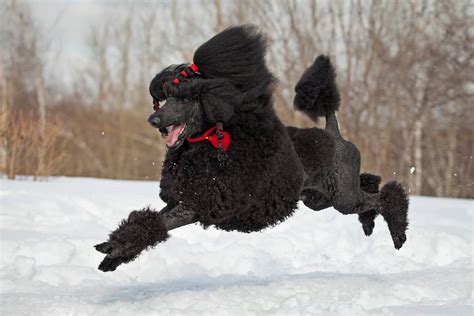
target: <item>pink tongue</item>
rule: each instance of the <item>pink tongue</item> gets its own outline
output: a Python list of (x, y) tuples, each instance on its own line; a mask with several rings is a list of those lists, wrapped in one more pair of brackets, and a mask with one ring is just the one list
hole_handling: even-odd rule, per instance
[(168, 134), (166, 138), (166, 145), (171, 147), (172, 146), (178, 141), (178, 138), (180, 134), (183, 130), (185, 125), (183, 124), (178, 124), (180, 125), (175, 125), (171, 126), (169, 130), (168, 129)]

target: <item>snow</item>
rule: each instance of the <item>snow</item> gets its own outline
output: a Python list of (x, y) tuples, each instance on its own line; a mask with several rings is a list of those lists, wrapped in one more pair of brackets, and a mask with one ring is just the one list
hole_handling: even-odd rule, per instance
[(165, 206), (158, 196), (159, 184), (154, 182), (120, 181), (80, 178), (53, 178), (48, 182), (0, 180), (1, 233), (0, 272), (1, 315), (285, 315), (473, 315), (473, 226), (474, 202), (470, 200), (418, 197), (411, 197), (409, 239), (399, 252), (394, 249), (386, 226), (381, 217), (377, 219), (374, 235), (365, 237), (356, 216), (344, 216), (331, 209), (315, 212), (301, 205), (294, 216), (276, 227), (252, 234), (229, 233), (193, 225), (172, 231), (172, 238), (140, 256), (136, 261), (119, 267), (115, 272), (104, 273), (96, 269), (103, 256), (94, 250), (93, 245), (105, 240), (108, 233), (132, 210), (151, 204), (158, 209)]

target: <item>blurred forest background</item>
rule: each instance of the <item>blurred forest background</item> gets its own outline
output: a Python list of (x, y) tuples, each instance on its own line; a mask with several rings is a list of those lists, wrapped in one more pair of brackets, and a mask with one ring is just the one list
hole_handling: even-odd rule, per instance
[[(336, 0), (332, 1), (290, 0), (264, 0), (91, 1), (82, 1), (84, 20), (85, 35), (76, 48), (88, 58), (84, 63), (59, 63), (64, 52), (54, 33), (80, 1), (57, 1), (63, 8), (47, 25), (35, 14), (40, 5), (51, 1), (2, 0), (0, 7), (1, 32), (0, 101), (0, 173), (12, 178), (28, 174), (39, 180), (56, 175), (159, 180), (165, 148), (158, 132), (148, 126), (147, 118), (152, 112), (148, 83), (160, 69), (172, 63), (192, 62), (193, 49), (226, 26), (253, 22), (267, 33), (271, 44), (268, 56), (269, 67), (280, 80), (275, 92), (275, 109), (284, 124), (310, 128), (314, 124), (293, 109), (294, 86), (305, 68), (320, 54), (329, 54), (336, 66), (342, 101), (339, 117), (343, 135), (358, 146), (362, 155), (362, 170), (380, 174), (384, 180), (395, 179), (402, 182), (414, 194), (454, 197), (473, 197), (474, 87), (474, 6), (472, 0), (385, 0)], [(87, 5), (100, 9), (96, 23), (89, 24)]]

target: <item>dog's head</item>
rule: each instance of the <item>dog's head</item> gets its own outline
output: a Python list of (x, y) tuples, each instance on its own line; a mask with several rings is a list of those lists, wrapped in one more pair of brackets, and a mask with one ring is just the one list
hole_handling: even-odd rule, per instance
[(179, 148), (187, 138), (193, 135), (203, 129), (203, 116), (201, 108), (196, 100), (181, 99), (176, 97), (171, 97), (166, 100), (163, 106), (149, 117), (148, 121), (153, 127), (158, 128), (162, 135), (166, 140), (166, 144), (169, 149)]
[(203, 132), (208, 128), (218, 123), (231, 124), (231, 120), (241, 109), (242, 104), (252, 101), (262, 95), (271, 93), (271, 87), (274, 80), (272, 75), (266, 67), (264, 59), (266, 48), (266, 41), (262, 34), (253, 26), (240, 26), (226, 29), (199, 47), (193, 56), (194, 64), (184, 64), (168, 66), (155, 76), (150, 85), (150, 93), (153, 99), (155, 112), (148, 119), (149, 123), (160, 131), (166, 138), (166, 146), (172, 150), (179, 148), (187, 139)]
[[(152, 97), (155, 111), (148, 120), (153, 127), (158, 128), (161, 133), (166, 139), (166, 146), (171, 149), (178, 148), (183, 144), (185, 140), (203, 128), (204, 118), (202, 107), (196, 97), (191, 93), (171, 94), (168, 88), (173, 88), (169, 83), (176, 79), (180, 72), (187, 66), (183, 64), (181, 65), (172, 65), (166, 68), (155, 76), (150, 85), (150, 93)], [(182, 83), (181, 88), (191, 88), (191, 82)]]
[(166, 140), (166, 144), (169, 149), (175, 149), (180, 147), (186, 139), (201, 133), (210, 126), (220, 123), (228, 123), (234, 115), (235, 111), (242, 102), (243, 95), (230, 83), (222, 79), (211, 80), (202, 78), (199, 73), (194, 72), (189, 64), (171, 65), (155, 76), (150, 85), (150, 94), (152, 95), (155, 112), (149, 117), (148, 121), (153, 127), (158, 128)]

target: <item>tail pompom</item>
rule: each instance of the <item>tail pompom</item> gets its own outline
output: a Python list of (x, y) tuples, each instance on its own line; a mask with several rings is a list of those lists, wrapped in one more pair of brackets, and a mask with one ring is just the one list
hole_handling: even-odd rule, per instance
[(396, 249), (400, 249), (406, 240), (406, 231), (408, 227), (408, 210), (409, 200), (408, 196), (400, 183), (393, 181), (383, 186), (380, 191), (381, 209), (380, 213), (384, 218), (387, 223), (390, 232)]
[(312, 119), (316, 121), (317, 117), (326, 116), (338, 110), (340, 103), (340, 95), (335, 81), (336, 75), (333, 67), (328, 56), (320, 55), (308, 69), (303, 74), (296, 86), (295, 89), (296, 94), (294, 100), (294, 105), (296, 109), (305, 113)]

